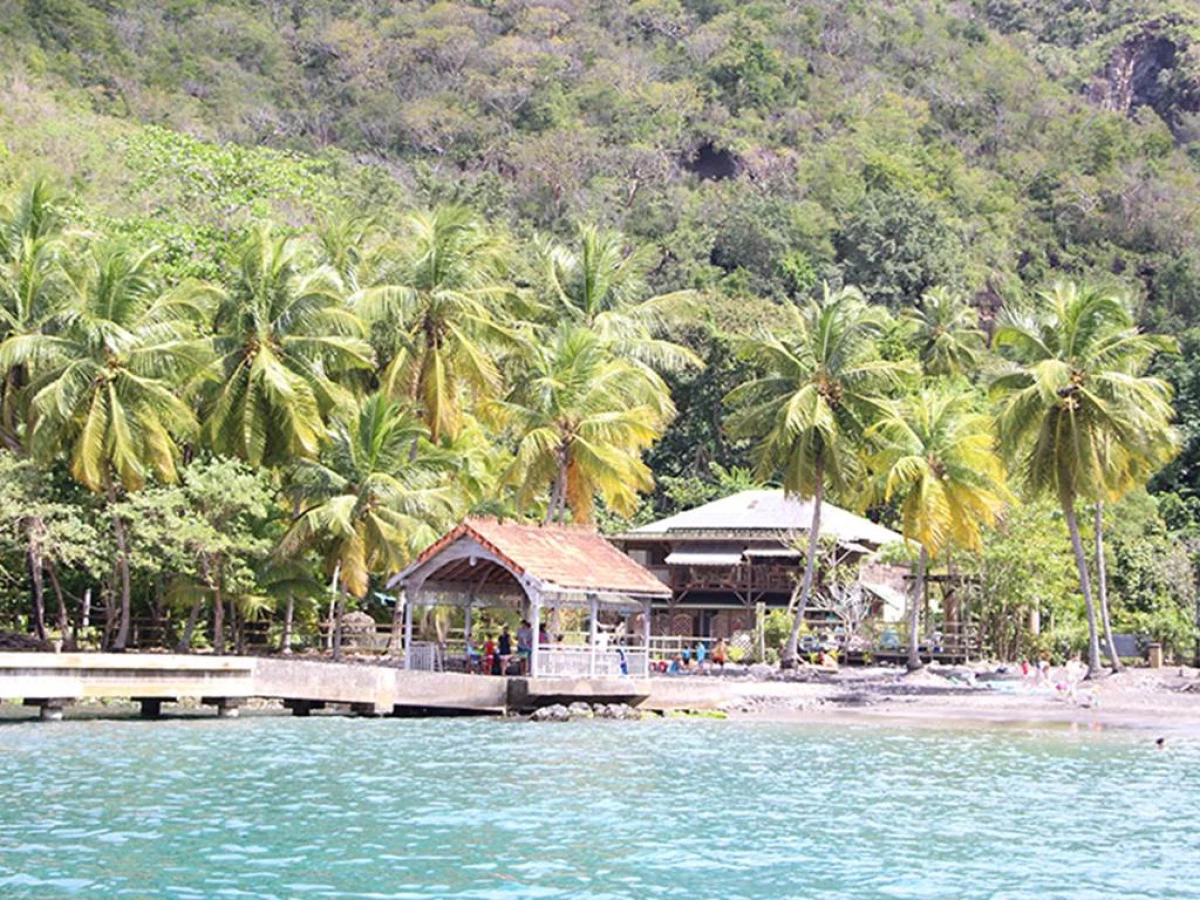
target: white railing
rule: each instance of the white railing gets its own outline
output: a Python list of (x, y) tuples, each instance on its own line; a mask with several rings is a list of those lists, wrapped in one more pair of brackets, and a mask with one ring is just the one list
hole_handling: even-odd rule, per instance
[(647, 677), (649, 656), (645, 647), (628, 647), (622, 646), (594, 647), (574, 645), (552, 645), (538, 648), (537, 677), (561, 677), (614, 676)]
[(408, 668), (412, 670), (429, 671), (444, 671), (444, 666), (441, 647), (436, 642), (423, 642), (413, 641), (408, 650)]

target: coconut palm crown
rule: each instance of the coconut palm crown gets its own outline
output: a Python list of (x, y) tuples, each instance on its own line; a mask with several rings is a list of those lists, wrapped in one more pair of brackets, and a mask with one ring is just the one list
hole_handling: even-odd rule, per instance
[[(330, 574), (337, 569), (342, 585), (357, 598), (365, 596), (371, 575), (400, 570), (416, 552), (434, 540), (458, 512), (446, 484), (448, 467), (424, 440), (428, 431), (415, 416), (384, 395), (376, 393), (365, 399), (355, 415), (334, 421), (328, 447), (320, 459), (299, 461), (294, 474), (294, 486), (302, 507), (280, 545), (283, 552), (291, 554), (304, 547), (314, 547), (324, 559)], [(420, 451), (413, 455), (414, 442)]]
[(215, 450), (260, 465), (317, 455), (330, 412), (353, 403), (351, 394), (341, 382), (352, 372), (372, 369), (374, 356), (360, 320), (344, 306), (344, 288), (336, 271), (330, 266), (313, 264), (298, 239), (275, 234), (267, 224), (254, 229), (237, 251), (235, 277), (216, 314), (214, 343), (215, 357), (208, 378), (217, 383), (209, 398), (206, 432)]
[(65, 270), (64, 297), (42, 331), (13, 335), (0, 346), (0, 367), (25, 366), (32, 373), (28, 389), (33, 422), (29, 445), (35, 454), (48, 458), (66, 449), (73, 475), (88, 488), (99, 492), (117, 480), (129, 490), (139, 489), (152, 471), (165, 481), (174, 480), (178, 439), (191, 437), (198, 427), (192, 410), (180, 396), (180, 386), (204, 363), (207, 347), (197, 332), (205, 318), (211, 292), (189, 283), (167, 292), (156, 279), (150, 252), (133, 252), (119, 245), (107, 245), (79, 254)]
[(919, 307), (907, 308), (903, 313), (903, 319), (912, 326), (915, 343), (925, 373), (932, 376), (948, 376), (969, 374), (978, 370), (985, 343), (984, 333), (978, 326), (978, 314), (962, 296), (942, 287), (936, 287), (923, 294)]
[(410, 213), (396, 245), (391, 268), (376, 273), (377, 286), (356, 296), (356, 311), (385, 330), (393, 352), (382, 378), (383, 387), (393, 396), (415, 402), (435, 443), (445, 435), (454, 438), (462, 424), (465, 394), (484, 401), (499, 396), (502, 386), (499, 358), (518, 341), (505, 324), (503, 313), (511, 292), (500, 279), (508, 263), (505, 243), (475, 215), (464, 207), (442, 206), (431, 212)]
[(549, 487), (550, 497), (545, 520), (564, 520), (569, 510), (576, 521), (590, 522), (597, 494), (611, 508), (622, 514), (632, 514), (639, 492), (652, 489), (654, 479), (640, 455), (659, 437), (674, 411), (669, 395), (661, 393), (658, 380), (648, 378), (643, 368), (611, 355), (606, 342), (587, 328), (564, 326), (535, 345), (528, 369), (507, 400), (495, 405), (499, 415), (514, 430), (518, 443), (510, 475), (519, 480), (518, 503), (525, 507)]

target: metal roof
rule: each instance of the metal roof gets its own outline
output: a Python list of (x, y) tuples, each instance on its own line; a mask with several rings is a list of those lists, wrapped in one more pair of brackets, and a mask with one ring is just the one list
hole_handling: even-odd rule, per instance
[[(760, 535), (765, 539), (791, 532), (807, 532), (811, 526), (813, 507), (812, 501), (787, 496), (779, 489), (761, 489), (741, 492), (637, 528), (620, 537), (633, 543), (640, 539), (687, 537), (691, 541), (706, 535), (714, 539), (735, 534), (742, 536)], [(822, 502), (820, 534), (842, 540), (879, 546), (903, 540), (900, 534), (827, 502)]]

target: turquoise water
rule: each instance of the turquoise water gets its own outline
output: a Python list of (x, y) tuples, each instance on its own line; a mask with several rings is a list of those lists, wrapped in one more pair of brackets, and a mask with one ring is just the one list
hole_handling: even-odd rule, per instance
[(806, 726), (710, 721), (531, 723), (475, 720), (392, 720), (246, 718), (239, 720), (112, 721), (0, 724), (0, 897), (261, 898), (782, 898), (1200, 898), (1200, 748), (1181, 742), (1157, 751), (1148, 736), (994, 730), (889, 730), (868, 726)]

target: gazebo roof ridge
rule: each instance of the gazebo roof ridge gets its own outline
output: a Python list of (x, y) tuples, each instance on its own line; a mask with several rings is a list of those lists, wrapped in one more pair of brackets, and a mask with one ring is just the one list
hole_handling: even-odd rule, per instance
[(389, 581), (392, 586), (403, 583), (420, 570), (426, 568), (428, 578), (434, 574), (427, 569), (444, 553), (466, 538), (495, 558), (525, 587), (535, 584), (541, 591), (650, 597), (670, 597), (670, 589), (649, 571), (623, 553), (592, 527), (573, 524), (535, 524), (475, 515), (466, 519), (427, 548), (404, 570)]

